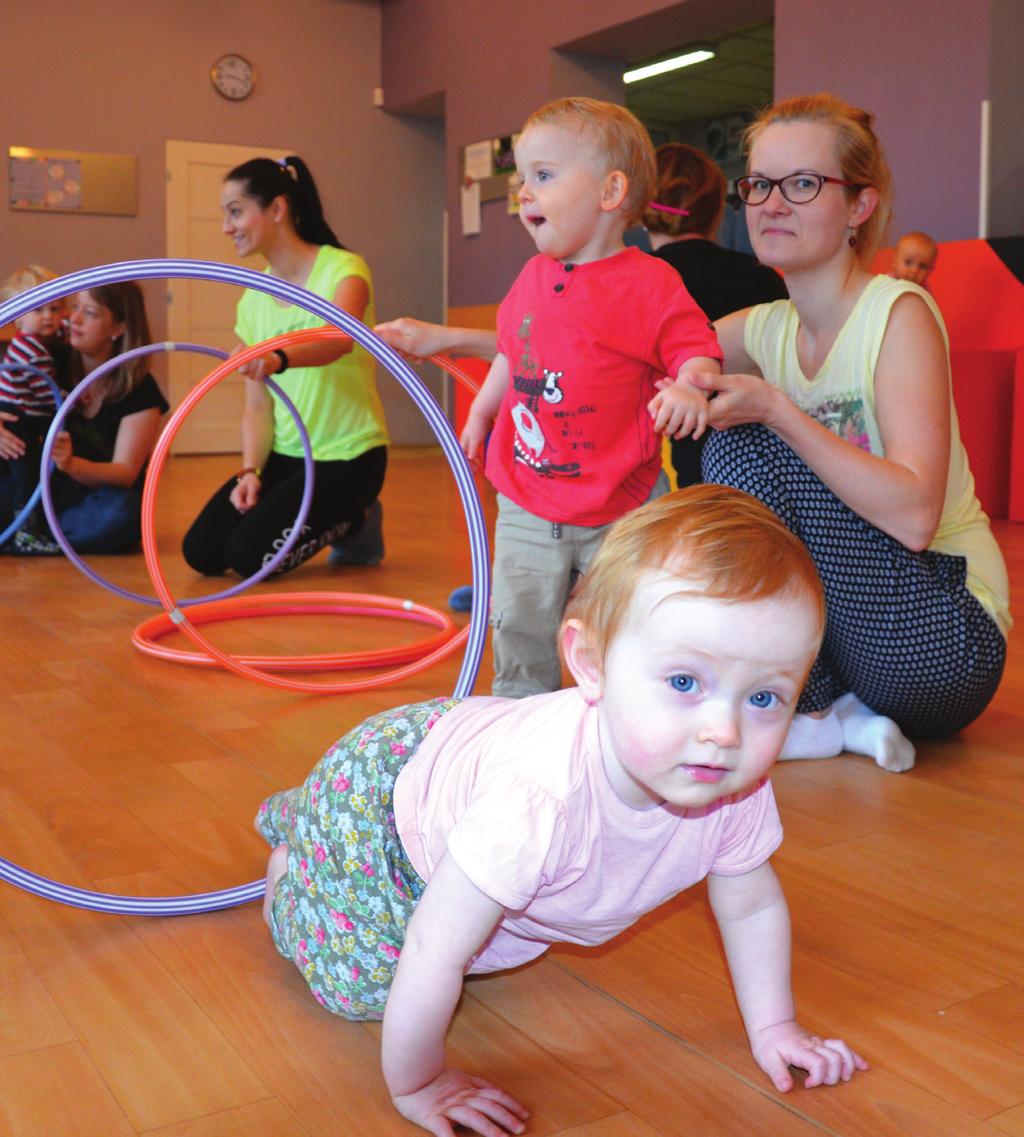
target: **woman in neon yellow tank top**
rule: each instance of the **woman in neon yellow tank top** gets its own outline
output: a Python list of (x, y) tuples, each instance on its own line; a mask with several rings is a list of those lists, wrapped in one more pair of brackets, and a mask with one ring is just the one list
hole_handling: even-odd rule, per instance
[(867, 267), (881, 241), (890, 214), (890, 173), (868, 114), (828, 94), (787, 100), (765, 111), (748, 129), (749, 173), (737, 182), (758, 260), (783, 271), (791, 298), (733, 313), (715, 324), (725, 356), (724, 373), (701, 384), (716, 393), (708, 420), (716, 429), (705, 451), (703, 479), (744, 489), (773, 508), (809, 546), (825, 585), (829, 621), (822, 650), (804, 690), (783, 758), (831, 756), (845, 750), (872, 756), (887, 770), (905, 770), (914, 763), (913, 737), (941, 737), (963, 728), (985, 709), (1001, 679), (1009, 620), (1006, 566), (976, 497), (952, 402), (946, 333), (932, 297), (913, 284), (871, 274)]
[[(211, 576), (231, 570), (244, 577), (254, 574), (280, 548), (296, 518), (305, 480), (303, 449), (294, 419), (261, 380), (271, 375), (294, 403), (309, 434), (315, 462), (314, 495), (302, 536), (280, 570), (292, 569), (329, 543), (339, 542), (341, 563), (377, 563), (383, 554), (378, 499), (386, 468), (388, 439), (371, 356), (359, 345), (311, 342), (262, 356), (238, 369), (247, 381), (242, 424), (241, 470), (215, 493), (185, 536), (184, 557), (195, 570)], [(259, 157), (237, 167), (226, 176), (221, 195), (224, 231), (242, 257), (262, 253), (273, 275), (314, 292), (370, 325), (375, 322), (372, 279), (366, 261), (342, 246), (325, 220), (316, 186), (306, 164), (294, 155), (281, 162)], [(243, 346), (287, 332), (322, 325), (320, 318), (254, 290), (245, 290), (238, 306), (236, 331)], [(361, 538), (358, 556), (343, 542)]]

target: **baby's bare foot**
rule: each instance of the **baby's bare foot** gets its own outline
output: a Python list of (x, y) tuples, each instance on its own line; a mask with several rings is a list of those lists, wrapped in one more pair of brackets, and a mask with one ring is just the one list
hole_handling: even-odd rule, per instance
[(281, 844), (272, 851), (268, 860), (265, 892), (263, 904), (263, 919), (270, 925), (271, 909), (278, 882), (286, 874), (289, 848), (286, 844)]

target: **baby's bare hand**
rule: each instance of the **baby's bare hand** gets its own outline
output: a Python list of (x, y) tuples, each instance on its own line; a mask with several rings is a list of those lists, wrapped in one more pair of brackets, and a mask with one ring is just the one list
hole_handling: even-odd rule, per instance
[(485, 1137), (504, 1137), (525, 1132), (525, 1123), (530, 1113), (511, 1096), (482, 1079), (448, 1067), (431, 1082), (410, 1094), (394, 1096), (393, 1101), (401, 1115), (439, 1137), (454, 1137), (453, 1122)]

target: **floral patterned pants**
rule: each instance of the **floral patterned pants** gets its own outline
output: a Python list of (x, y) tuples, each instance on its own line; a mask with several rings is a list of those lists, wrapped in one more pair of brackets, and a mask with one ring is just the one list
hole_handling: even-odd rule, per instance
[(393, 793), (395, 780), (430, 728), (461, 700), (447, 697), (389, 710), (362, 722), (327, 751), (301, 787), (276, 793), (261, 804), (256, 820), (257, 829), (272, 847), (287, 843), (289, 850), (287, 870), (278, 883), (272, 901), (271, 932), (277, 950), (300, 970), (316, 999), (331, 1012), (356, 1020), (382, 1018), (408, 922), (425, 886), (406, 856), (395, 827)]

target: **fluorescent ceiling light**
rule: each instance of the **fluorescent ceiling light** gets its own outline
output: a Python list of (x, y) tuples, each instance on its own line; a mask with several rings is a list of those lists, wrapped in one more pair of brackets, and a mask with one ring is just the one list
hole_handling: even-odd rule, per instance
[(708, 60), (715, 57), (715, 51), (707, 49), (695, 49), (681, 55), (625, 72), (622, 77), (624, 82), (628, 84)]

